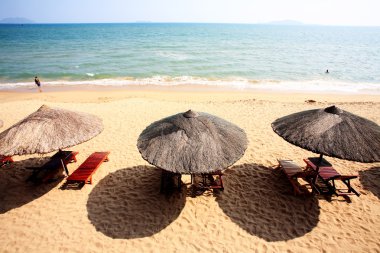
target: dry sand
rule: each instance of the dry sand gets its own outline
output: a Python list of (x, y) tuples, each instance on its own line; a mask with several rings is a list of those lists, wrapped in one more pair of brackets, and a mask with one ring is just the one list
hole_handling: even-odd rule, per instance
[[(353, 186), (361, 193), (360, 197), (353, 196), (350, 203), (337, 196), (330, 201), (315, 197), (293, 197), (291, 187), (281, 173), (273, 168), (277, 158), (291, 158), (301, 165), (303, 158), (316, 155), (286, 142), (272, 131), (271, 124), (276, 118), (298, 111), (335, 105), (380, 124), (380, 96), (323, 94), (278, 94), (271, 92), (196, 91), (105, 90), (47, 92), (0, 92), (0, 118), (5, 122), (2, 131), (39, 108), (43, 104), (96, 114), (103, 119), (105, 130), (97, 137), (71, 149), (79, 152), (77, 163), (68, 164), (71, 172), (94, 151), (110, 151), (110, 161), (103, 164), (94, 176), (92, 185), (86, 185), (80, 190), (63, 190), (64, 179), (51, 183), (37, 186), (24, 182), (30, 173), (23, 167), (40, 165), (49, 155), (42, 159), (39, 155), (15, 157), (16, 163), (0, 169), (0, 252), (214, 252), (380, 252), (380, 164), (364, 164), (329, 158), (339, 172), (359, 174), (359, 179), (353, 181)], [(160, 171), (146, 163), (141, 157), (136, 147), (137, 138), (143, 129), (152, 122), (190, 108), (216, 115), (237, 124), (246, 131), (249, 141), (248, 149), (242, 159), (226, 170), (224, 178), (225, 190), (220, 193), (207, 192), (195, 198), (187, 196), (187, 191), (169, 196), (159, 195)], [(306, 103), (310, 98), (317, 103)], [(183, 177), (184, 182), (189, 182), (189, 177)]]

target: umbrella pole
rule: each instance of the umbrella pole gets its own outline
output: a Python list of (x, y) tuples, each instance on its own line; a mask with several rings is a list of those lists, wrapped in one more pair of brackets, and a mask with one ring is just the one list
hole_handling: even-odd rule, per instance
[(320, 165), (322, 162), (323, 158), (323, 154), (320, 154), (319, 159), (318, 163), (319, 162)]
[(63, 161), (61, 154), (62, 153), (62, 149), (59, 149), (58, 152), (59, 152), (59, 156), (61, 161), (61, 163), (65, 171), (67, 176), (69, 176), (69, 173), (67, 168)]
[(323, 154), (320, 154), (317, 165), (316, 164), (316, 168), (317, 174), (319, 172), (319, 168), (322, 163), (323, 159)]
[(63, 167), (65, 171), (67, 176), (69, 176), (69, 173), (67, 168), (62, 159), (62, 157), (60, 160)]

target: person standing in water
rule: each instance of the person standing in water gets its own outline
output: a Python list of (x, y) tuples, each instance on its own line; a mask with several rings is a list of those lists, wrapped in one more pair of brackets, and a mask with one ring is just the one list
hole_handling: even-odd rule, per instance
[(328, 68), (325, 73), (328, 74), (329, 72)]
[(42, 92), (41, 85), (40, 81), (36, 75), (34, 80), (35, 82), (35, 83), (37, 86), (39, 90), (39, 92)]

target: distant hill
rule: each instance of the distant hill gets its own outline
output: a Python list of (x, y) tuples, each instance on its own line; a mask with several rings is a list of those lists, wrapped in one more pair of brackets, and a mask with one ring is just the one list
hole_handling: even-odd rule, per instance
[(24, 18), (15, 17), (11, 17), (9, 18), (5, 18), (1, 20), (0, 19), (0, 23), (5, 24), (27, 24), (34, 23), (34, 21)]
[(272, 21), (265, 24), (278, 25), (303, 25), (305, 24), (299, 21), (291, 20), (282, 20), (278, 21)]

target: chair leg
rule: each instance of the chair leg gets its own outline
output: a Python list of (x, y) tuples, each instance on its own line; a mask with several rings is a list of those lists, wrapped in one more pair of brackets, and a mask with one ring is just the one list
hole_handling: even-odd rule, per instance
[(360, 194), (354, 189), (350, 186), (350, 180), (342, 180), (342, 181), (347, 187), (348, 188), (348, 192), (353, 192), (355, 195), (360, 196)]
[(317, 181), (318, 175), (316, 175), (310, 178), (310, 184), (312, 187), (312, 192), (313, 194), (317, 194), (319, 195), (321, 194), (321, 190), (319, 188), (316, 183)]
[(321, 179), (324, 183), (328, 189), (328, 193), (332, 195), (334, 194), (334, 195), (338, 196), (338, 193), (336, 191), (335, 184), (334, 180), (331, 180), (333, 184), (332, 184), (327, 180), (325, 180), (321, 178)]
[(222, 174), (220, 174), (219, 177), (221, 189), (223, 192), (224, 189), (222, 177)]

